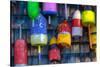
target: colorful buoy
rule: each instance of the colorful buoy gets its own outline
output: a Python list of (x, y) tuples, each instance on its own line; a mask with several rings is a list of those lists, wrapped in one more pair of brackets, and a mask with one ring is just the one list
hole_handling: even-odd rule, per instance
[(40, 14), (35, 20), (32, 21), (35, 23), (32, 23), (31, 32), (31, 45), (33, 46), (37, 46), (38, 44), (42, 46), (42, 45), (46, 45), (47, 43), (47, 38), (48, 40), (47, 35), (47, 22), (44, 16)]
[(39, 14), (40, 9), (39, 8), (39, 4), (40, 3), (36, 2), (29, 1), (27, 5), (28, 16), (32, 19), (31, 20), (35, 19)]
[(52, 37), (50, 41), (50, 45), (49, 56), (49, 60), (52, 61), (50, 62), (54, 64), (59, 63), (60, 59), (61, 59), (60, 55), (60, 51), (58, 47), (57, 48), (57, 44), (56, 37)]
[(82, 28), (81, 19), (81, 15), (80, 10), (77, 9), (74, 13), (72, 23), (72, 37), (77, 37), (75, 36), (81, 37), (82, 35)]
[(41, 46), (42, 46), (46, 45), (48, 40), (46, 39), (48, 39), (47, 34), (47, 22), (43, 15), (41, 14), (34, 20), (32, 21), (35, 23), (32, 23), (31, 32), (31, 45), (34, 46), (38, 46), (38, 54), (39, 64), (41, 64)]
[(71, 33), (70, 35), (71, 30), (69, 25), (67, 21), (65, 19), (60, 25), (59, 23), (58, 30), (57, 43), (58, 45), (62, 45), (66, 47), (70, 47), (71, 45)]

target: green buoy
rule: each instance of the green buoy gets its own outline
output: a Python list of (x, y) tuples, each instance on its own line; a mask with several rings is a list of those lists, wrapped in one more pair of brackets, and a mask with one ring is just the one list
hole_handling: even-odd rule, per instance
[(39, 14), (39, 4), (40, 3), (36, 2), (29, 1), (27, 5), (28, 16), (32, 19), (31, 20), (35, 19)]

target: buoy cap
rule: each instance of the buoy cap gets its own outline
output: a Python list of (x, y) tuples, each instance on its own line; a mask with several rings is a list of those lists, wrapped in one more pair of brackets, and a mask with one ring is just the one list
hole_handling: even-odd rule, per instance
[(80, 10), (77, 9), (74, 13), (73, 15), (73, 19), (81, 19), (81, 15)]
[(69, 25), (67, 21), (65, 19), (63, 22), (62, 21), (60, 25), (59, 23), (58, 30), (58, 31), (62, 33), (65, 32), (71, 32), (70, 26)]

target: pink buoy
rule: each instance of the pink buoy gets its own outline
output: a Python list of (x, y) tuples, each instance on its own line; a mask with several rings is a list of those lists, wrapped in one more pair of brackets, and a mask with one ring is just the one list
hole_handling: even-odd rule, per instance
[(15, 42), (14, 51), (14, 62), (15, 66), (23, 66), (27, 65), (27, 58), (28, 60), (27, 55), (27, 45), (25, 41), (26, 40), (20, 39)]
[(46, 14), (53, 15), (57, 13), (57, 4), (55, 3), (43, 3), (43, 13)]

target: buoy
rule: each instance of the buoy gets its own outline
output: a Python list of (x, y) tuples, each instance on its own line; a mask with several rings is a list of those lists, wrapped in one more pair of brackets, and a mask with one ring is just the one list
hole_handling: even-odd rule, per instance
[(72, 37), (81, 37), (82, 35), (82, 28), (81, 19), (81, 15), (80, 10), (77, 9), (74, 13), (72, 23)]
[(59, 62), (61, 59), (60, 55), (60, 51), (58, 47), (57, 48), (57, 44), (56, 37), (53, 36), (50, 41), (50, 47), (49, 54), (49, 58), (50, 62), (54, 64), (59, 63)]
[(35, 23), (32, 23), (31, 32), (31, 45), (34, 46), (38, 46), (38, 54), (39, 64), (41, 64), (41, 46), (47, 45), (47, 40), (48, 42), (47, 38), (48, 40), (47, 33), (47, 22), (43, 15), (41, 14), (34, 20), (32, 21)]
[(32, 20), (36, 18), (39, 14), (39, 3), (38, 2), (34, 2), (30, 1), (27, 3), (27, 7), (28, 15), (31, 19)]
[(41, 13), (35, 20), (32, 21), (35, 23), (32, 23), (31, 32), (31, 45), (33, 46), (37, 46), (37, 44), (41, 44), (41, 46), (43, 46), (47, 44), (47, 38), (48, 40), (47, 35), (47, 22), (45, 18)]
[[(43, 3), (43, 14), (49, 15), (53, 15), (57, 14), (57, 4), (55, 3)], [(48, 8), (48, 6), (49, 6), (49, 7)]]
[[(28, 65), (27, 64), (27, 58), (28, 60), (27, 55), (28, 55), (27, 44), (25, 40), (23, 38), (22, 40), (22, 35), (21, 24), (25, 23), (23, 22), (25, 21), (20, 21), (16, 23), (19, 25), (20, 29), (19, 32), (20, 38), (16, 40), (14, 47), (14, 62), (15, 66), (19, 66), (17, 67), (22, 66)], [(20, 24), (18, 24), (18, 23), (19, 23)]]
[(92, 46), (96, 46), (96, 26), (94, 25), (92, 26), (90, 26), (90, 35), (89, 33), (90, 37), (91, 41), (90, 39), (91, 46), (90, 44), (91, 49), (95, 49), (96, 48)]
[(56, 37), (52, 37), (50, 41), (50, 45), (57, 44)]
[(59, 49), (55, 47), (55, 48), (50, 49), (49, 54), (49, 59), (51, 62), (52, 63), (56, 62), (57, 63), (61, 60), (60, 55), (60, 50)]
[(28, 60), (27, 55), (27, 45), (25, 41), (26, 40), (21, 39), (17, 39), (19, 40), (16, 40), (14, 48), (14, 62), (15, 66), (23, 66), (27, 65), (27, 60), (28, 62), (27, 58)]
[(71, 30), (69, 25), (67, 21), (65, 19), (63, 22), (59, 24), (58, 29), (57, 44), (60, 45), (62, 45), (66, 47), (70, 47), (71, 45), (71, 33), (70, 35)]
[[(43, 3), (43, 14), (48, 16), (48, 29), (52, 29), (53, 27), (51, 24), (51, 15), (56, 15), (57, 13), (57, 4), (55, 3)], [(48, 8), (48, 6), (49, 6), (49, 7)]]
[(87, 6), (86, 5), (85, 10), (82, 11), (82, 23), (84, 26), (93, 25), (95, 24), (95, 12), (91, 10), (91, 7)]

